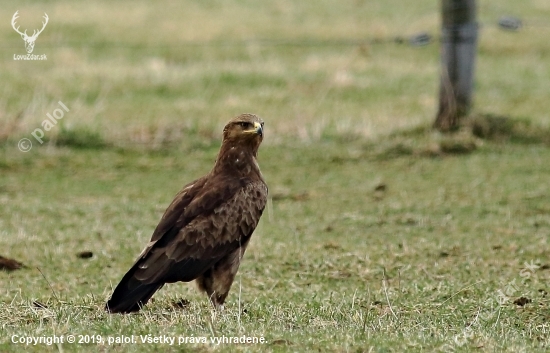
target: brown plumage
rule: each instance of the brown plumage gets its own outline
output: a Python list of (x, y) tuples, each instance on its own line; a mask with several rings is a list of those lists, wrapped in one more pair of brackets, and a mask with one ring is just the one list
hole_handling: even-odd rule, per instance
[(206, 293), (216, 308), (222, 307), (227, 296), (251, 236), (258, 223), (266, 204), (268, 190), (262, 176), (256, 159), (259, 146), (263, 138), (263, 121), (254, 114), (242, 114), (229, 122), (224, 128), (222, 145), (213, 169), (206, 175), (186, 185), (176, 196), (165, 212), (155, 230), (150, 241), (142, 252), (133, 266), (126, 274), (115, 289), (105, 308), (110, 313), (126, 313), (140, 310), (158, 289), (166, 283), (197, 280), (198, 287)]

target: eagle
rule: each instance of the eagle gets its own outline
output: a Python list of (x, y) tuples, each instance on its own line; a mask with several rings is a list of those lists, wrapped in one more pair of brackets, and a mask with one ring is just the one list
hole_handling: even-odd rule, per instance
[(208, 174), (184, 186), (165, 211), (150, 240), (131, 268), (123, 277), (105, 306), (105, 310), (111, 313), (127, 313), (139, 311), (157, 291), (167, 283), (196, 281), (200, 290), (205, 292), (216, 309), (222, 309), (240, 264), (242, 258), (265, 207), (268, 193), (268, 188), (261, 173), (257, 160), (258, 150), (263, 138), (264, 121), (254, 114), (241, 114), (228, 122), (224, 128), (222, 144), (214, 165)]

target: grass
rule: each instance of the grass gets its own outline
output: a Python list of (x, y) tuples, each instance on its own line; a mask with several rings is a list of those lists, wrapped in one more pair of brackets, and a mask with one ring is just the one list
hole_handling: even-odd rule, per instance
[[(5, 55), (0, 73), (0, 254), (26, 264), (21, 270), (0, 273), (0, 351), (21, 351), (25, 347), (11, 343), (12, 336), (99, 335), (103, 338), (146, 334), (179, 337), (264, 336), (266, 344), (187, 344), (174, 348), (165, 343), (32, 345), (28, 350), (89, 351), (282, 351), (390, 352), (413, 351), (546, 351), (549, 346), (549, 256), (550, 210), (548, 205), (550, 80), (548, 28), (536, 25), (547, 18), (550, 10), (545, 1), (503, 2), (497, 7), (480, 3), (479, 16), (483, 24), (479, 46), (474, 114), (456, 135), (439, 135), (428, 128), (435, 117), (438, 67), (438, 44), (414, 47), (393, 40), (425, 31), (438, 34), (437, 2), (423, 0), (407, 6), (401, 2), (327, 1), (316, 2), (186, 1), (181, 3), (98, 2), (76, 6), (66, 1), (5, 3), (6, 13), (20, 12), (20, 26), (32, 28), (45, 11), (51, 21), (36, 43), (35, 54), (47, 53), (47, 62), (14, 62), (11, 55), (24, 53), (23, 42), (7, 24), (0, 29), (1, 48)], [(140, 315), (107, 315), (102, 309), (106, 299), (147, 241), (166, 206), (183, 184), (209, 171), (218, 150), (221, 126), (231, 117), (244, 111), (258, 113), (266, 120), (266, 139), (260, 151), (260, 164), (270, 188), (271, 200), (248, 249), (223, 314), (215, 314), (193, 285), (175, 284), (164, 287)], [(60, 100), (70, 109), (39, 145), (30, 134), (57, 107)], [(519, 32), (502, 32), (493, 25), (501, 15), (519, 15), (527, 25)], [(16, 147), (21, 138), (32, 139), (32, 150), (23, 154)]]
[[(12, 61), (12, 55), (23, 53), (21, 38), (7, 25), (0, 30), (3, 51), (7, 52), (0, 75), (0, 81), (4, 82), (0, 102), (0, 131), (11, 130), (11, 143), (35, 129), (61, 99), (74, 113), (64, 124), (101, 130), (106, 142), (120, 144), (150, 144), (181, 139), (190, 129), (214, 136), (229, 117), (250, 109), (270, 120), (272, 136), (284, 136), (316, 141), (333, 128), (365, 138), (391, 133), (395, 128), (407, 128), (430, 123), (434, 119), (439, 68), (438, 25), (439, 18), (437, 2), (425, 0), (407, 5), (395, 0), (383, 2), (350, 1), (335, 3), (329, 0), (314, 3), (285, 1), (258, 3), (249, 1), (161, 3), (154, 6), (144, 1), (133, 2), (130, 10), (126, 2), (96, 2), (75, 7), (70, 1), (55, 1), (44, 4), (29, 2), (20, 10), (20, 26), (35, 28), (44, 12), (48, 13), (51, 22), (36, 42), (35, 54), (47, 53), (49, 60), (39, 62)], [(548, 125), (546, 102), (550, 73), (546, 60), (549, 54), (545, 21), (550, 10), (543, 1), (533, 1), (528, 7), (508, 1), (497, 6), (480, 5), (479, 15), (482, 26), (477, 66), (476, 103), (482, 113), (506, 115)], [(518, 15), (527, 25), (518, 33), (501, 31), (495, 25), (499, 17), (508, 14)], [(437, 38), (430, 46), (416, 47), (398, 43), (393, 39), (412, 35), (426, 31)], [(8, 1), (5, 9), (15, 12), (22, 4)]]
[[(8, 341), (11, 335), (92, 334), (106, 336), (152, 334), (198, 336), (233, 335), (264, 336), (268, 350), (336, 350), (353, 351), (374, 347), (378, 350), (458, 350), (515, 351), (523, 346), (533, 350), (548, 346), (548, 236), (550, 228), (546, 177), (550, 152), (544, 145), (484, 145), (471, 154), (433, 157), (420, 154), (379, 158), (381, 154), (362, 142), (349, 143), (327, 142), (311, 145), (262, 148), (261, 162), (273, 199), (250, 245), (224, 314), (214, 317), (205, 298), (199, 295), (192, 285), (168, 285), (140, 315), (110, 316), (101, 311), (106, 298), (148, 239), (166, 204), (184, 182), (207, 171), (217, 148), (156, 152), (65, 149), (41, 150), (34, 157), (21, 158), (11, 149), (3, 150), (0, 207), (2, 214), (2, 249), (8, 249), (8, 255), (25, 263), (29, 268), (4, 274), (0, 319), (4, 338), (2, 350), (19, 350)], [(166, 346), (162, 345), (118, 345), (103, 348), (108, 351), (153, 349)], [(95, 345), (64, 346), (64, 350), (95, 349)], [(183, 310), (172, 305), (181, 298), (191, 302)], [(512, 303), (523, 296), (532, 301), (522, 307)], [(91, 251), (94, 255), (90, 260), (77, 257), (80, 251)], [(33, 300), (47, 305), (47, 310), (34, 307)], [(538, 266), (532, 272), (525, 266), (532, 263)], [(216, 347), (199, 345), (206, 352)], [(236, 346), (243, 351), (257, 346)], [(303, 172), (303, 163), (308, 163), (308, 174)]]

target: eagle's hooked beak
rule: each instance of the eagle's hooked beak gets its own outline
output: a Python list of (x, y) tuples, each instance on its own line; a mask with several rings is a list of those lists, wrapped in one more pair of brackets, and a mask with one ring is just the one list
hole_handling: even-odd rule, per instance
[(262, 137), (263, 137), (263, 124), (257, 123), (259, 122), (254, 122), (254, 128), (255, 133), (256, 133)]

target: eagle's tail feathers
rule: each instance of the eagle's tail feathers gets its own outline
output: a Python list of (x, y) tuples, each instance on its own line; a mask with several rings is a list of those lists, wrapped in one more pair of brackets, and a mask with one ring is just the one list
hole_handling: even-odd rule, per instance
[(114, 291), (110, 299), (105, 306), (105, 310), (111, 313), (129, 313), (139, 311), (148, 301), (153, 295), (157, 291), (162, 287), (164, 283), (155, 283), (147, 284), (134, 278), (133, 275), (133, 271), (129, 271), (123, 278)]

